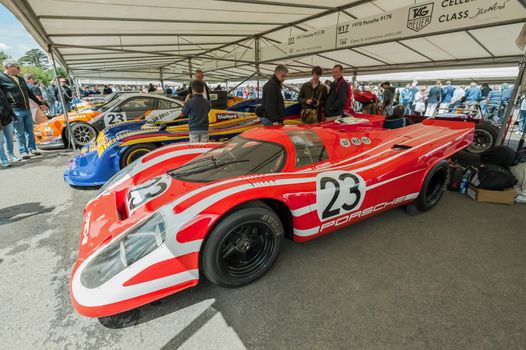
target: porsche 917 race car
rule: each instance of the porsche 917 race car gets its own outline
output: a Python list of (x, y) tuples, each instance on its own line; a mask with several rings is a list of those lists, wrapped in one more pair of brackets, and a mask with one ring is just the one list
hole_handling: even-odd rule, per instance
[(266, 273), (276, 260), (284, 237), (300, 242), (315, 238), (403, 204), (413, 214), (433, 208), (443, 196), (448, 175), (448, 163), (445, 159), (468, 146), (473, 140), (474, 124), (432, 120), (398, 129), (389, 130), (370, 125), (370, 120), (345, 119), (310, 127), (306, 125), (259, 128), (248, 131), (225, 143), (183, 144), (170, 145), (151, 152), (116, 174), (85, 207), (77, 260), (72, 272), (70, 292), (74, 308), (83, 316), (102, 317), (124, 312), (196, 285), (202, 275), (213, 283), (223, 286), (236, 287), (251, 283)]
[[(101, 186), (120, 170), (150, 151), (165, 145), (176, 142), (185, 142), (189, 141), (187, 119), (182, 116), (169, 123), (159, 122), (154, 123), (136, 122), (126, 122), (107, 128), (101, 132), (95, 142), (81, 150), (80, 154), (68, 162), (64, 174), (64, 181), (75, 187), (96, 186)], [(209, 114), (209, 136), (211, 141), (222, 142), (250, 129), (262, 126), (260, 120), (252, 111), (260, 100), (247, 100), (231, 107), (227, 110), (211, 110)], [(285, 124), (291, 125), (300, 123), (299, 118), (301, 107), (297, 102), (290, 103), (285, 112)]]

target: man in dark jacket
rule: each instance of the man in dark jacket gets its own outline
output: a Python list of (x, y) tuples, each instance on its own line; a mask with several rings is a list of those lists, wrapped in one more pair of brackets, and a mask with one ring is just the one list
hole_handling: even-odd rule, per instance
[(332, 70), (332, 74), (334, 81), (331, 83), (328, 96), (325, 105), (325, 113), (327, 117), (334, 117), (343, 115), (345, 106), (349, 103), (349, 86), (347, 82), (343, 77), (343, 67), (337, 63)]
[(442, 82), (438, 81), (435, 85), (430, 88), (428, 96), (427, 107), (425, 115), (431, 117), (429, 116), (433, 116), (436, 110), (437, 106), (441, 103), (442, 99), (442, 92), (441, 83)]
[(33, 132), (33, 120), (29, 104), (29, 99), (33, 100), (36, 104), (45, 109), (45, 105), (38, 99), (28, 87), (24, 79), (18, 75), (20, 67), (16, 60), (8, 59), (4, 61), (4, 71), (0, 76), (0, 87), (6, 96), (18, 120), (15, 125), (17, 142), (22, 159), (27, 159), (32, 155), (40, 155), (36, 148), (36, 144)]
[(60, 78), (61, 90), (62, 88), (64, 101), (66, 105), (65, 108), (61, 104), (61, 99), (60, 101), (58, 86), (56, 89), (56, 98), (59, 103), (59, 107), (57, 113), (60, 114), (64, 113), (64, 108), (68, 111), (70, 110), (72, 98), (73, 98), (73, 94), (71, 88), (67, 85), (67, 81), (63, 78)]
[[(11, 166), (10, 161), (17, 161), (17, 158), (13, 154), (13, 147), (12, 143), (13, 135), (13, 130), (12, 121), (16, 120), (16, 116), (12, 110), (10, 104), (4, 94), (1, 88), (0, 90), (0, 161), (5, 169), (6, 168)], [(4, 152), (4, 140), (6, 141), (8, 153), (7, 156)]]
[(316, 65), (312, 70), (311, 74), (313, 78), (307, 82), (303, 84), (300, 90), (298, 98), (298, 102), (301, 104), (303, 109), (315, 109), (317, 113), (317, 122), (320, 122), (322, 117), (322, 109), (325, 104), (325, 101), (327, 97), (327, 88), (321, 83), (320, 78), (322, 74), (322, 68)]
[(395, 96), (396, 92), (395, 88), (390, 85), (390, 82), (386, 81), (381, 84), (381, 88), (383, 89), (382, 95), (383, 111), (383, 115), (387, 116), (391, 116), (393, 111), (393, 107), (395, 100)]
[(192, 93), (192, 97), (186, 101), (183, 107), (182, 112), (183, 115), (188, 116), (189, 136), (189, 141), (193, 143), (208, 142), (209, 136), (209, 113), (211, 106), (209, 101), (203, 97), (204, 90), (204, 82), (199, 80), (195, 80), (191, 82)]
[(256, 113), (261, 119), (262, 124), (266, 126), (272, 125), (275, 123), (283, 124), (284, 113), (285, 107), (282, 92), (282, 83), (286, 80), (288, 73), (288, 69), (282, 65), (277, 65), (274, 71), (274, 75), (267, 81), (263, 87), (262, 105), (257, 109)]
[[(208, 86), (204, 80), (204, 74), (202, 70), (199, 69), (194, 72), (194, 80), (201, 81), (204, 83), (204, 90), (203, 97), (210, 101), (210, 90)], [(188, 88), (188, 92), (187, 96), (184, 101), (186, 101), (192, 97), (192, 90), (191, 83)]]

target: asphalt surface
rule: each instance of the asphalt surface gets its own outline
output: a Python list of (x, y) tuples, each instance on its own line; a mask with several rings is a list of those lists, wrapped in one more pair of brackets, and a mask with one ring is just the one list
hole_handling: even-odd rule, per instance
[(68, 288), (70, 272), (76, 257), (83, 206), (96, 192), (69, 188), (62, 180), (62, 171), (71, 152), (60, 151), (48, 153), (0, 172), (0, 321), (1, 349), (118, 349), (129, 348), (152, 349), (373, 349), (525, 349), (526, 343), (526, 205), (509, 206), (478, 203), (457, 193), (448, 193), (435, 209), (413, 218), (400, 209), (395, 209), (321, 238), (302, 244), (286, 242), (276, 265), (260, 280), (244, 288), (228, 289), (215, 286), (204, 280), (196, 287), (119, 316), (102, 319), (85, 318), (74, 312), (70, 302)]

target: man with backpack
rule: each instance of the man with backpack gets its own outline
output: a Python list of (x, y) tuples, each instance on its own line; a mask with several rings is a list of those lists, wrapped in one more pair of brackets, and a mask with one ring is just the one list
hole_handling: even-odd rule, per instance
[(347, 81), (343, 77), (343, 67), (337, 63), (332, 70), (332, 74), (334, 81), (331, 83), (328, 96), (326, 101), (325, 108), (326, 117), (334, 117), (341, 116), (351, 111), (352, 90)]

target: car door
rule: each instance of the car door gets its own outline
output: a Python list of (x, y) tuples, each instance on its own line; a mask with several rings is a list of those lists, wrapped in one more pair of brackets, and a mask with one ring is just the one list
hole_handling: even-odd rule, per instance
[(106, 127), (110, 126), (114, 124), (126, 121), (135, 120), (140, 120), (144, 119), (145, 114), (147, 114), (153, 110), (155, 106), (155, 98), (151, 96), (136, 96), (127, 99), (115, 107), (104, 116), (104, 123)]

